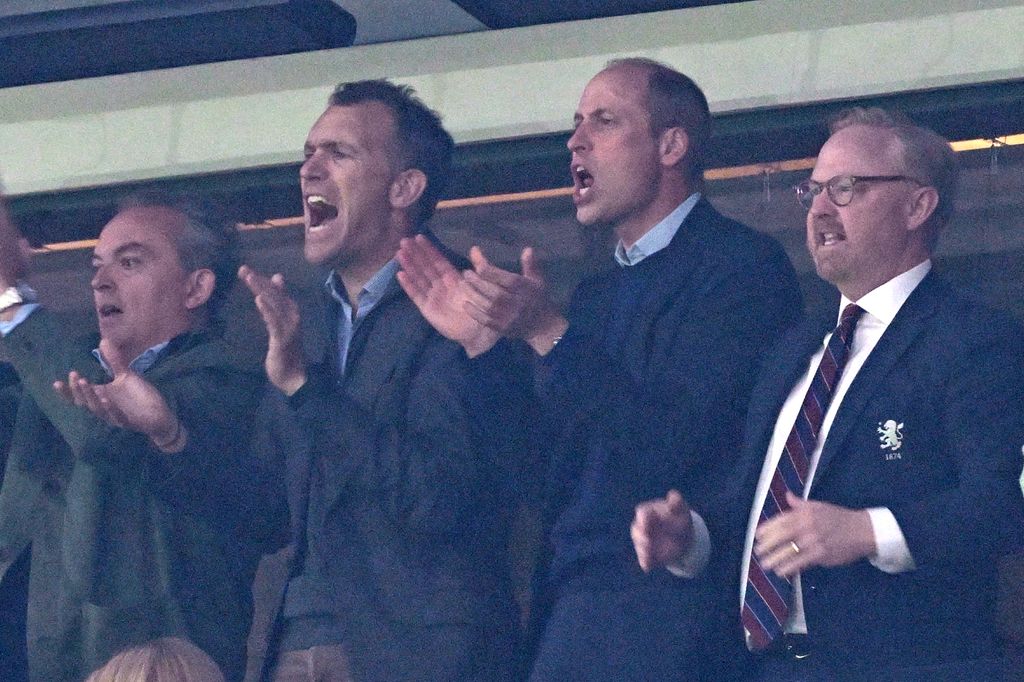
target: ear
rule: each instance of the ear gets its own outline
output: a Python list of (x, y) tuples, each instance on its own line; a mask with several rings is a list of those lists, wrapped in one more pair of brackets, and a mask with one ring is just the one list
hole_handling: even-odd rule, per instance
[(660, 134), (659, 141), (659, 155), (662, 165), (670, 167), (676, 165), (685, 157), (689, 150), (689, 136), (683, 128), (679, 127), (673, 127), (667, 129)]
[(937, 207), (939, 199), (937, 190), (934, 187), (926, 186), (917, 189), (912, 195), (908, 205), (908, 214), (907, 218), (908, 226), (908, 230), (912, 231), (917, 230), (927, 222), (934, 212)]
[(191, 310), (195, 310), (206, 304), (214, 290), (216, 282), (216, 276), (211, 270), (203, 268), (194, 271), (189, 274), (186, 282), (185, 303), (187, 309)]
[(427, 178), (423, 171), (415, 168), (411, 168), (403, 171), (394, 178), (389, 189), (389, 202), (393, 209), (406, 209), (414, 205), (422, 195), (427, 185)]

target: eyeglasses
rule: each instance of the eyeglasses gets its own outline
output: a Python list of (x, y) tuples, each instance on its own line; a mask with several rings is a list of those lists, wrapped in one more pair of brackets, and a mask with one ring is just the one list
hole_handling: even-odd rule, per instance
[(854, 189), (857, 183), (867, 181), (882, 182), (908, 181), (922, 184), (917, 179), (907, 176), (899, 175), (869, 176), (837, 175), (822, 183), (809, 179), (794, 187), (797, 199), (805, 209), (810, 210), (814, 199), (818, 195), (824, 190), (833, 204), (838, 207), (847, 206), (851, 202), (854, 195)]

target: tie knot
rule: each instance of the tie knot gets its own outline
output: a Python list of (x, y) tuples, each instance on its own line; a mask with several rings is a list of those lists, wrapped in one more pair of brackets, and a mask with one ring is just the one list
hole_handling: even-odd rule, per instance
[(840, 321), (835, 333), (839, 335), (845, 345), (849, 346), (852, 336), (852, 332), (864, 310), (855, 303), (849, 303), (843, 310), (840, 317)]

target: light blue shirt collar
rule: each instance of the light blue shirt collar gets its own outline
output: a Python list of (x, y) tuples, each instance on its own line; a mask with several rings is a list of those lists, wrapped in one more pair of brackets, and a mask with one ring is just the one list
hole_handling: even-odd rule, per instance
[(40, 307), (38, 303), (29, 303), (21, 305), (15, 313), (12, 319), (8, 321), (0, 321), (0, 335), (7, 336), (31, 314)]
[(337, 336), (337, 366), (340, 375), (344, 375), (347, 364), (348, 351), (357, 328), (362, 320), (398, 285), (396, 277), (399, 267), (397, 260), (391, 259), (367, 281), (358, 295), (356, 312), (353, 317), (353, 307), (349, 302), (345, 290), (336, 273), (332, 271), (325, 283), (325, 287), (333, 299), (339, 303), (339, 314), (336, 322)]
[[(358, 295), (357, 304), (357, 317), (362, 318), (397, 284), (396, 275), (399, 269), (398, 261), (392, 258), (366, 282)], [(332, 271), (325, 282), (326, 291), (345, 309), (347, 315), (351, 318), (352, 306), (348, 300), (347, 295), (336, 273)]]
[[(155, 345), (145, 350), (129, 364), (129, 369), (139, 374), (142, 374), (152, 367), (159, 358), (162, 352), (168, 345), (169, 340)], [(109, 376), (113, 376), (114, 373), (97, 348), (92, 351), (93, 356), (94, 356)]]
[(646, 258), (663, 249), (670, 243), (685, 219), (701, 197), (701, 192), (695, 192), (627, 249), (620, 239), (615, 250), (615, 258), (619, 265), (626, 267), (636, 265)]

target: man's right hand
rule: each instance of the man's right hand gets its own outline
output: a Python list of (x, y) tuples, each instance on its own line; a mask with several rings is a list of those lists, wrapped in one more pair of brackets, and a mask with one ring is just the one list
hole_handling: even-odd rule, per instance
[(166, 453), (175, 453), (183, 450), (188, 441), (188, 432), (177, 414), (173, 412), (161, 393), (141, 375), (132, 370), (120, 351), (104, 338), (100, 343), (100, 352), (113, 372), (113, 380), (105, 384), (93, 384), (75, 371), (69, 373), (67, 381), (54, 381), (54, 390), (67, 401), (84, 408), (100, 419), (116, 427), (137, 431), (148, 436), (155, 447)]
[(238, 276), (254, 295), (255, 304), (266, 326), (268, 334), (268, 348), (265, 367), (269, 381), (286, 395), (291, 396), (305, 384), (307, 377), (302, 347), (299, 305), (286, 293), (283, 276), (278, 273), (269, 278), (256, 272), (248, 266), (244, 265), (239, 269)]
[(488, 351), (500, 339), (500, 334), (474, 319), (467, 311), (468, 297), (471, 292), (465, 282), (462, 274), (422, 234), (415, 237), (402, 239), (396, 256), (402, 269), (397, 276), (399, 283), (427, 321), (443, 336), (462, 345), (468, 356), (474, 357)]
[(652, 500), (637, 505), (633, 522), (630, 531), (639, 564), (645, 572), (679, 563), (682, 558), (690, 549), (694, 536), (693, 524), (689, 506), (678, 491), (670, 490), (665, 498)]

